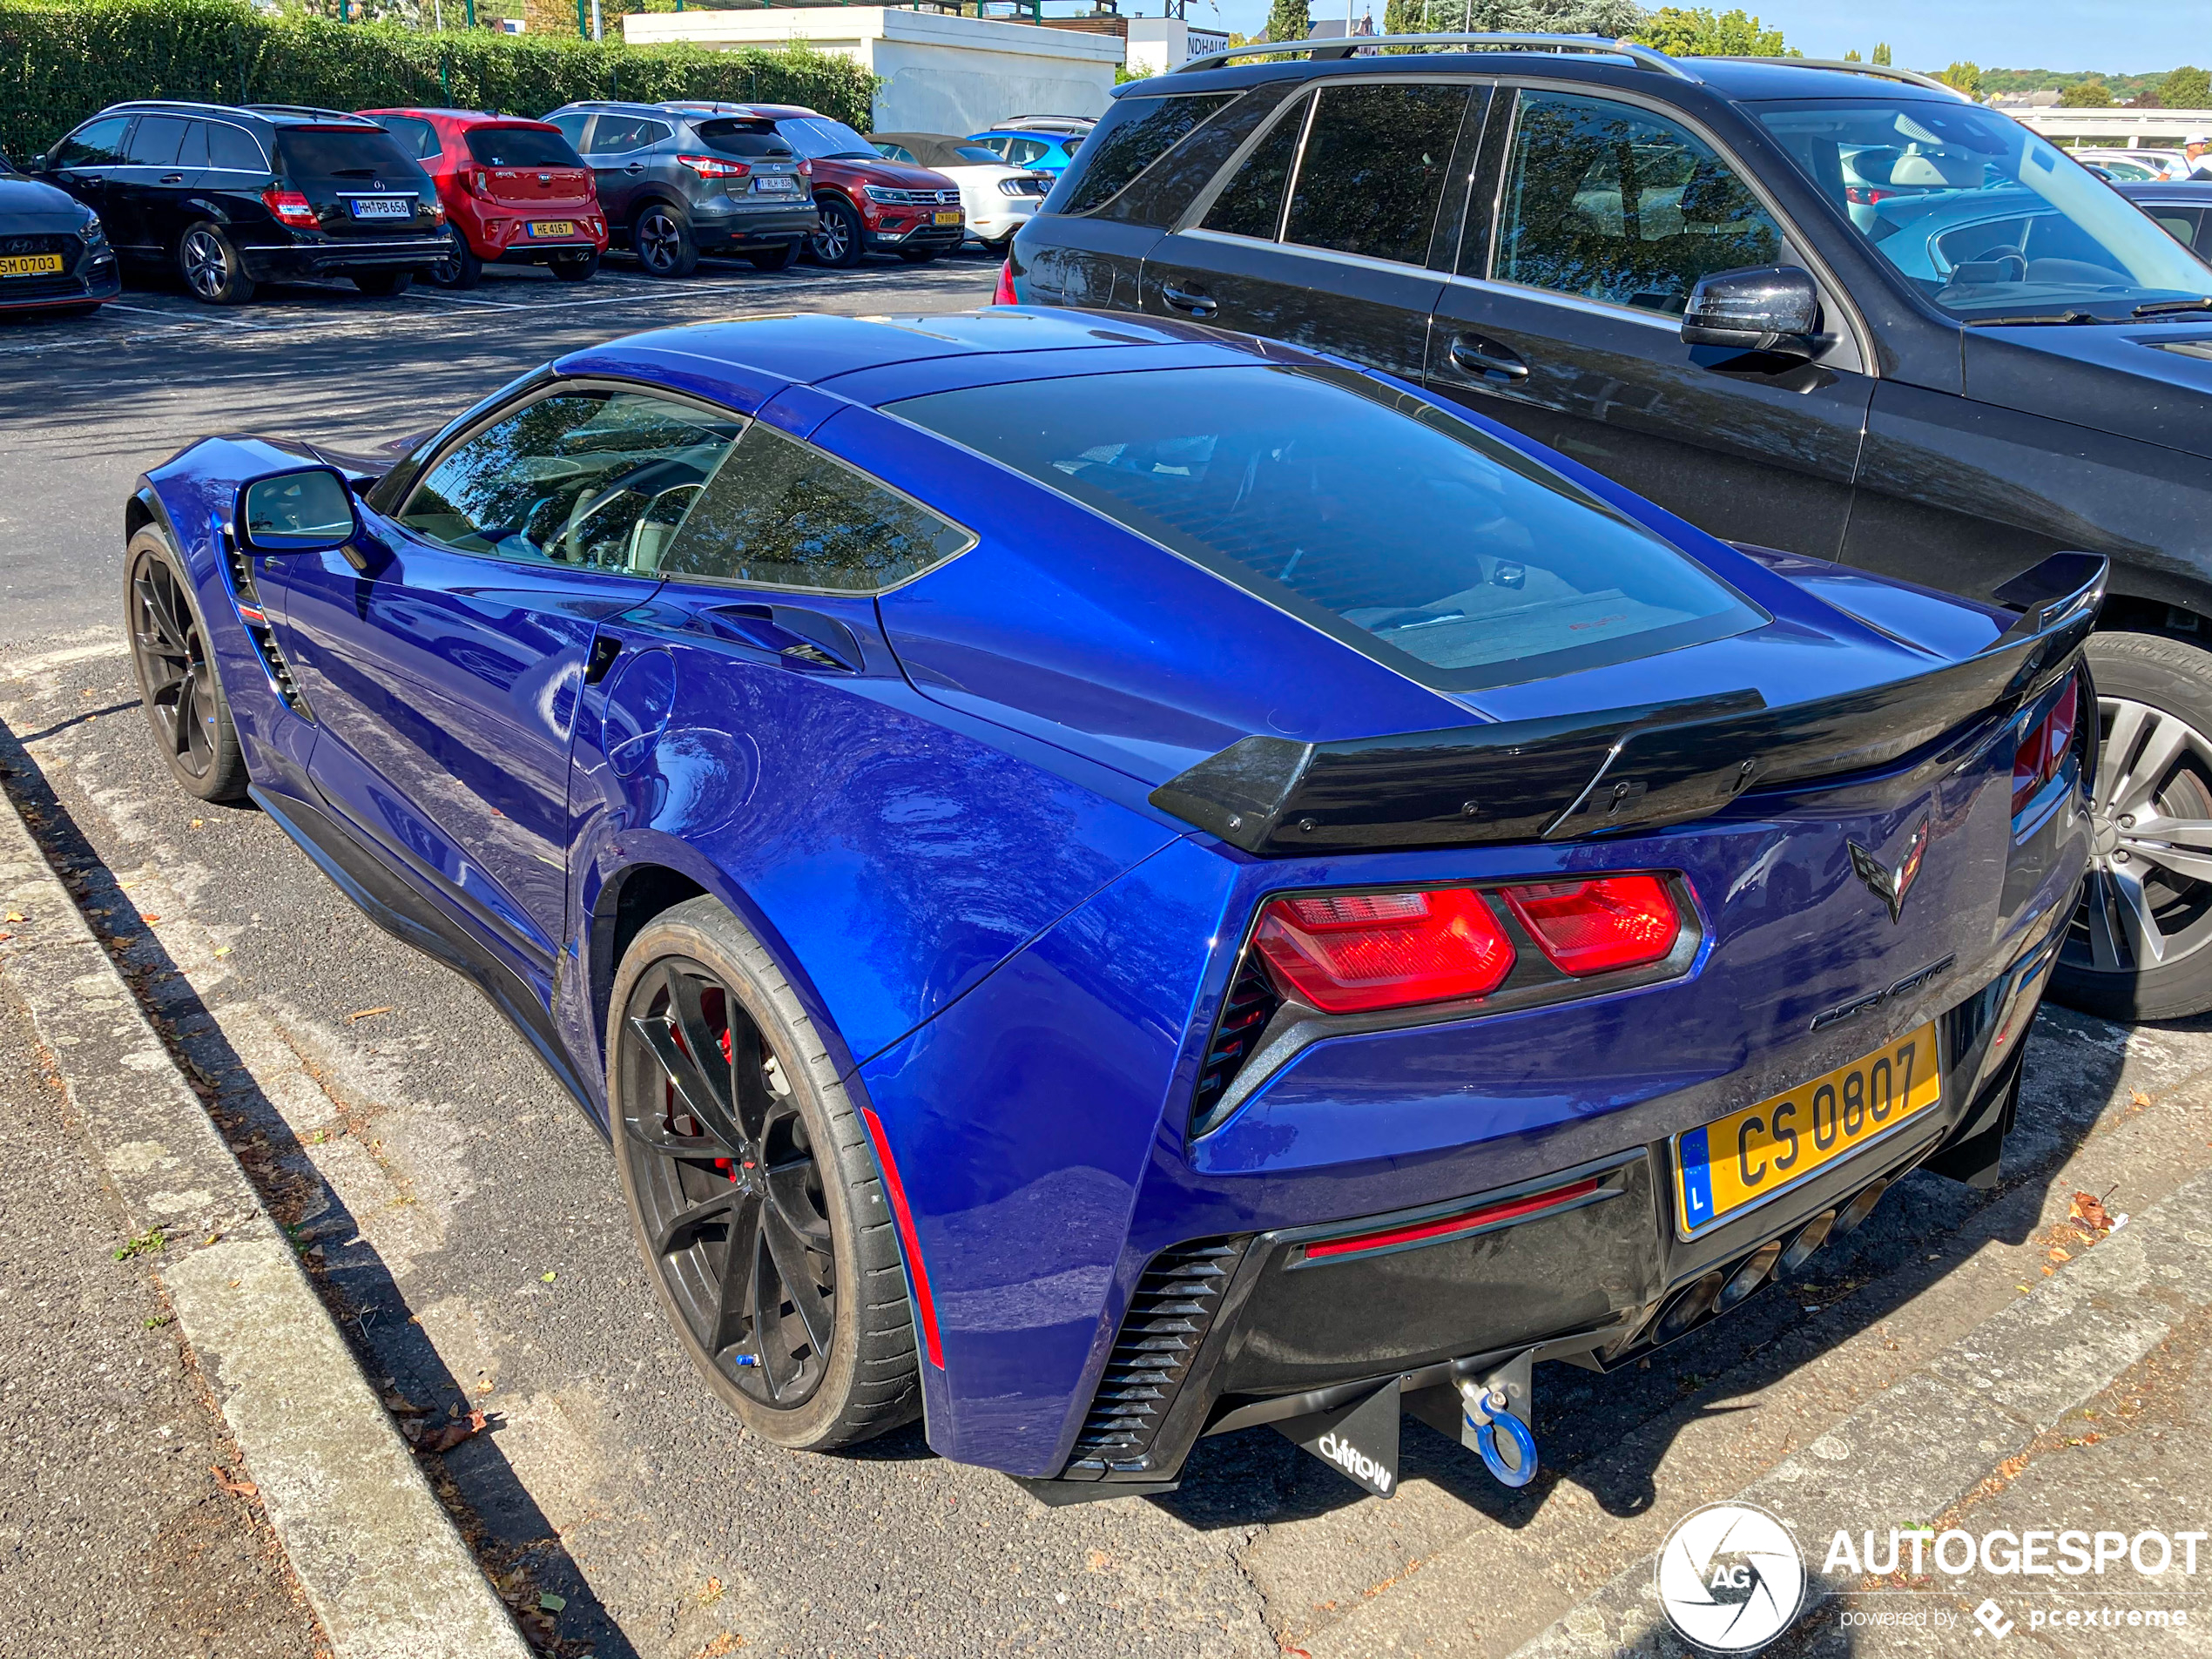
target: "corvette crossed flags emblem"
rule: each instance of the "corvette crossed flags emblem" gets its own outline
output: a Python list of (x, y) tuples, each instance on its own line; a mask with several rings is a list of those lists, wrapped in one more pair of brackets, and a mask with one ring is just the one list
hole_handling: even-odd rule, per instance
[(1874, 854), (1853, 841), (1846, 841), (1852, 868), (1866, 887), (1885, 904), (1893, 922), (1898, 921), (1905, 897), (1919, 874), (1930, 833), (1930, 819), (1924, 816), (1910, 838), (1904, 858), (1894, 872), (1885, 867)]

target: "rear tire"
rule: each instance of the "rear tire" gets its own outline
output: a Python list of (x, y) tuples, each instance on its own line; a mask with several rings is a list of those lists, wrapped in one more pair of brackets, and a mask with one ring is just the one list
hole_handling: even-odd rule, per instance
[(676, 207), (655, 201), (642, 208), (631, 221), (631, 244), (646, 276), (673, 280), (691, 274), (698, 264), (700, 253), (687, 219)]
[(457, 226), (449, 226), (448, 234), (452, 251), (448, 257), (426, 268), (425, 274), (433, 286), (444, 290), (465, 291), (475, 288), (482, 279), (484, 262), (469, 246), (462, 232)]
[(174, 779), (185, 792), (210, 803), (236, 800), (246, 793), (248, 774), (204, 623), (183, 561), (163, 532), (150, 524), (133, 536), (126, 551), (125, 631), (149, 726)]
[(222, 227), (212, 221), (199, 221), (187, 227), (179, 239), (174, 257), (175, 266), (189, 293), (206, 304), (240, 305), (252, 300), (257, 284), (246, 274), (239, 251)]
[(2174, 1020), (2212, 1010), (2212, 881), (2197, 873), (2212, 866), (2212, 653), (2178, 639), (2148, 633), (2113, 632), (2093, 635), (2086, 651), (2099, 702), (2101, 742), (2092, 817), (2103, 853), (2094, 854), (2082, 906), (2072, 921), (2050, 984), (2054, 1000), (2114, 1022)]
[[(872, 1438), (912, 1420), (921, 1410), (914, 1328), (898, 1244), (867, 1134), (804, 1008), (772, 958), (736, 918), (711, 897), (674, 907), (644, 927), (625, 954), (610, 998), (608, 1096), (618, 1171), (637, 1239), (664, 1313), (706, 1386), (755, 1433), (787, 1449), (820, 1450)], [(687, 1106), (652, 1039), (725, 1105), (719, 1128)]]
[(788, 243), (778, 249), (750, 253), (745, 257), (755, 270), (765, 273), (782, 271), (792, 263), (798, 250), (798, 243)]
[(556, 278), (565, 282), (578, 283), (589, 281), (595, 276), (600, 263), (600, 253), (596, 250), (583, 255), (551, 260), (549, 266)]
[(411, 285), (414, 273), (410, 270), (374, 271), (353, 273), (350, 279), (358, 290), (368, 296), (378, 298), (392, 298), (405, 293)]

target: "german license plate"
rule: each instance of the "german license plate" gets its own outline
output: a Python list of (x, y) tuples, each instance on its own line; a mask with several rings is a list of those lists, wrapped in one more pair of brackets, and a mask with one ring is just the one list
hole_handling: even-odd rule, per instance
[(415, 209), (414, 199), (408, 195), (349, 198), (349, 208), (353, 217), (359, 219), (412, 218)]
[(59, 274), (64, 269), (63, 257), (57, 253), (0, 257), (0, 278), (24, 277), (44, 274)]
[(534, 238), (572, 237), (577, 233), (574, 220), (530, 221), (526, 226), (528, 235)]
[(754, 178), (752, 188), (756, 193), (794, 193), (798, 188), (797, 179), (786, 175), (764, 175)]
[(956, 211), (939, 211), (934, 215), (934, 223), (938, 226), (957, 226), (962, 224), (962, 212)]
[(1932, 1022), (1809, 1083), (1676, 1136), (1682, 1231), (1689, 1235), (1790, 1186), (1887, 1132), (1898, 1123), (1936, 1103), (1942, 1092)]

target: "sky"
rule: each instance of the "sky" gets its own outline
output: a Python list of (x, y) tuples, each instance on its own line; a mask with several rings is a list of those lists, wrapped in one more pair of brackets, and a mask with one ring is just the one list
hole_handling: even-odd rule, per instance
[[(1900, 66), (1938, 69), (1961, 58), (1988, 67), (2098, 70), (2129, 74), (2168, 69), (2186, 61), (2212, 65), (2212, 0), (2173, 0), (2153, 7), (2110, 0), (1741, 0), (1766, 25), (1783, 29), (1788, 44), (1811, 57), (1838, 57), (1853, 47), (1866, 56), (1878, 41), (1889, 41)], [(1269, 0), (1189, 0), (1189, 20), (1249, 34), (1264, 26)], [(1316, 18), (1340, 17), (1344, 0), (1311, 0)], [(1161, 0), (1123, 0), (1123, 11), (1157, 15)], [(1730, 10), (1738, 0), (1716, 0), (1716, 10)], [(1379, 24), (1383, 6), (1372, 0), (1372, 10)], [(1372, 0), (1353, 0), (1358, 10), (1366, 10)]]

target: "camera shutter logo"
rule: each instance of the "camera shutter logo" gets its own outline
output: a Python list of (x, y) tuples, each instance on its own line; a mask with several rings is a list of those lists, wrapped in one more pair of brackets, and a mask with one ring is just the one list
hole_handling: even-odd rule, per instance
[(1656, 1574), (1657, 1593), (1671, 1624), (1685, 1639), (1709, 1651), (1744, 1654), (1763, 1647), (1782, 1634), (1800, 1610), (1807, 1581), (1803, 1560), (1787, 1525), (1763, 1507), (1738, 1502), (1723, 1502), (1696, 1510), (1673, 1528), (1660, 1553)]

